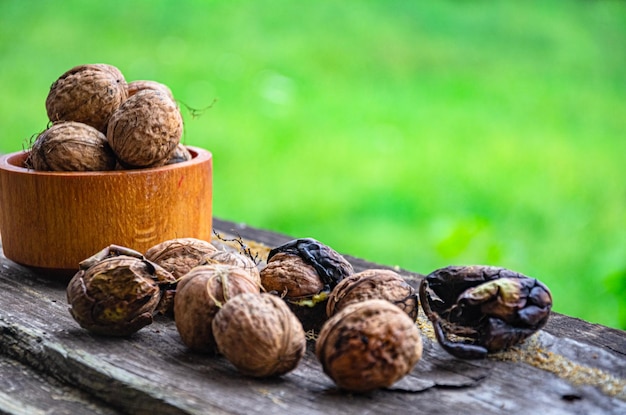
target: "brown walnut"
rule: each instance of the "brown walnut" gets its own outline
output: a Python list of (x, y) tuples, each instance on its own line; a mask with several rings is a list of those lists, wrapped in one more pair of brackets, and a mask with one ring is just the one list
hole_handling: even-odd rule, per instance
[(193, 268), (201, 264), (205, 256), (217, 252), (217, 248), (209, 242), (195, 238), (175, 238), (157, 244), (148, 249), (144, 255), (147, 259), (156, 263), (173, 274), (175, 278), (179, 279), (187, 273)]
[(109, 121), (107, 132), (107, 138), (121, 165), (127, 168), (136, 168), (160, 166), (165, 164), (180, 142), (183, 129), (183, 120), (179, 109), (175, 102), (164, 92), (153, 89), (145, 89), (138, 92), (124, 102), (112, 115)]
[(54, 123), (62, 121), (73, 121), (85, 123), (106, 134), (107, 124), (112, 114), (127, 98), (126, 82), (122, 73), (116, 67), (105, 64), (89, 64), (74, 67), (63, 74), (51, 85), (45, 104), (49, 120)]
[(327, 313), (329, 317), (336, 313), (350, 304), (363, 301), (370, 299), (381, 299), (386, 300), (399, 307), (406, 312), (409, 317), (415, 321), (419, 311), (418, 292), (410, 285), (397, 273), (391, 270), (385, 269), (369, 269), (351, 275), (343, 279), (330, 293), (326, 309)]
[(26, 167), (42, 171), (99, 171), (114, 170), (116, 163), (116, 158), (108, 143), (105, 135), (96, 129), (84, 123), (70, 121), (56, 123), (38, 135), (32, 147), (25, 163)]
[(215, 317), (212, 324), (213, 332), (218, 350), (241, 372), (252, 377), (261, 377), (280, 376), (296, 368), (306, 349), (306, 340), (304, 331), (300, 322), (283, 301), (276, 296), (264, 293), (243, 293), (227, 302)]
[(279, 253), (274, 256), (261, 271), (262, 286), (268, 291), (274, 291), (288, 299), (295, 299), (307, 297), (320, 293), (326, 287), (313, 267), (307, 264), (298, 256), (283, 253)]
[(148, 261), (138, 252), (123, 247), (111, 246), (82, 262), (79, 270), (70, 281), (66, 289), (67, 299), (70, 306), (70, 313), (82, 328), (98, 334), (113, 336), (127, 336), (152, 323), (154, 315), (161, 299), (161, 286), (173, 282), (173, 276), (157, 265)]
[(163, 92), (173, 100), (174, 100), (173, 94), (170, 88), (166, 85), (162, 83), (156, 81), (150, 80), (137, 80), (128, 82), (127, 87), (128, 98), (134, 95), (139, 91), (147, 89), (156, 90)]
[(375, 299), (356, 303), (347, 306), (331, 317), (325, 324), (320, 332), (316, 345), (316, 354), (322, 365), (324, 372), (342, 389), (355, 392), (366, 392), (390, 386), (410, 372), (422, 356), (422, 343), (421, 336), (413, 320), (404, 312), (386, 300)]
[(177, 329), (183, 343), (192, 350), (207, 353), (215, 353), (216, 345), (212, 330), (212, 321), (222, 306), (228, 301), (238, 295), (248, 292), (259, 293), (259, 286), (254, 282), (246, 271), (237, 267), (226, 265), (202, 265), (194, 268), (183, 277), (178, 283), (176, 294), (174, 298), (174, 316)]
[(255, 262), (246, 255), (236, 252), (220, 250), (216, 250), (206, 254), (202, 259), (201, 264), (219, 264), (230, 265), (242, 268), (243, 269), (250, 274), (251, 278), (261, 287), (260, 272)]
[(341, 255), (328, 246), (311, 238), (293, 240), (271, 250), (268, 256), (267, 263), (260, 273), (262, 286), (266, 291), (275, 293), (281, 296), (300, 320), (305, 330), (319, 330), (326, 319), (326, 304), (330, 290), (345, 277), (353, 273), (352, 265)]

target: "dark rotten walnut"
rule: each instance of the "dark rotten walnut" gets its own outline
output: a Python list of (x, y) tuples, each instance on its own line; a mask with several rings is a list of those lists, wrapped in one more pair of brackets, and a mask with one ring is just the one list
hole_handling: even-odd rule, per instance
[(537, 280), (504, 268), (488, 266), (451, 266), (436, 270), (424, 278), (420, 286), (420, 302), (425, 313), (432, 323), (437, 340), (444, 349), (456, 357), (469, 359), (484, 358), (489, 353), (502, 350), (519, 343), (543, 327), (548, 320), (552, 304), (552, 296), (547, 286)]
[(344, 278), (354, 272), (351, 264), (341, 255), (326, 245), (312, 238), (305, 238), (290, 241), (271, 250), (268, 255), (267, 264), (260, 272), (262, 285), (266, 291), (275, 293), (283, 298), (302, 323), (305, 330), (319, 330), (326, 319), (326, 305), (330, 291)]

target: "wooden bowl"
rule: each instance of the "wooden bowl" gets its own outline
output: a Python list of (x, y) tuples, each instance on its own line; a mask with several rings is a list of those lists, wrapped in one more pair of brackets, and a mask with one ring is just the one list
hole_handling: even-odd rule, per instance
[(11, 153), (0, 157), (0, 233), (5, 256), (15, 262), (52, 275), (71, 276), (78, 270), (78, 263), (113, 243), (143, 252), (157, 243), (179, 237), (192, 237), (210, 241), (212, 234), (212, 154), (200, 148), (188, 147), (193, 157), (189, 161), (156, 168), (99, 172), (59, 172), (35, 171), (23, 167), (28, 152)]

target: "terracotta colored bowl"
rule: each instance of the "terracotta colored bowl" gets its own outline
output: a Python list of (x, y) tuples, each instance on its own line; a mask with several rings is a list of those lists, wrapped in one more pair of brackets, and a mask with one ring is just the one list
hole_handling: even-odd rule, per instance
[(15, 262), (54, 275), (71, 276), (78, 270), (78, 263), (111, 244), (121, 245), (143, 252), (159, 242), (178, 237), (192, 237), (211, 241), (212, 229), (212, 154), (200, 148), (188, 147), (193, 157), (190, 161), (156, 168), (99, 172), (52, 172), (34, 171), (23, 167), (28, 152), (13, 153), (0, 157), (0, 235), (5, 256)]

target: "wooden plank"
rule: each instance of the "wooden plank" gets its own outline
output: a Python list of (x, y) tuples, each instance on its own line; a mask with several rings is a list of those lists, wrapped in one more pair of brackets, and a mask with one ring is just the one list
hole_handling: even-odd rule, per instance
[[(0, 256), (0, 355), (18, 361), (39, 372), (53, 377), (66, 385), (77, 388), (121, 412), (137, 414), (160, 413), (171, 414), (222, 413), (271, 414), (294, 413), (300, 414), (409, 412), (468, 413), (498, 414), (507, 411), (541, 411), (546, 414), (626, 413), (626, 367), (624, 357), (625, 332), (594, 325), (556, 314), (545, 330), (532, 337), (520, 348), (479, 361), (463, 361), (446, 354), (433, 339), (427, 322), (422, 318), (418, 321), (425, 343), (424, 357), (410, 374), (391, 388), (364, 395), (347, 394), (337, 390), (331, 380), (325, 376), (312, 351), (314, 343), (310, 341), (305, 357), (296, 370), (278, 379), (259, 380), (240, 375), (223, 357), (190, 353), (180, 340), (173, 321), (164, 317), (127, 339), (98, 337), (80, 329), (68, 313), (63, 282), (51, 281)], [(215, 229), (224, 235), (234, 235), (272, 247), (292, 238), (215, 219)], [(379, 266), (359, 259), (348, 257), (357, 270)], [(417, 283), (421, 275), (400, 271), (408, 280)], [(28, 402), (20, 391), (14, 391), (19, 400)], [(40, 379), (28, 379), (24, 382), (40, 384)]]
[(96, 400), (91, 395), (76, 388), (64, 384), (50, 376), (36, 371), (30, 367), (0, 354), (0, 413), (6, 413), (24, 415), (37, 415), (62, 414), (73, 415), (77, 414), (110, 415), (115, 415), (121, 413), (110, 408), (103, 403)]

